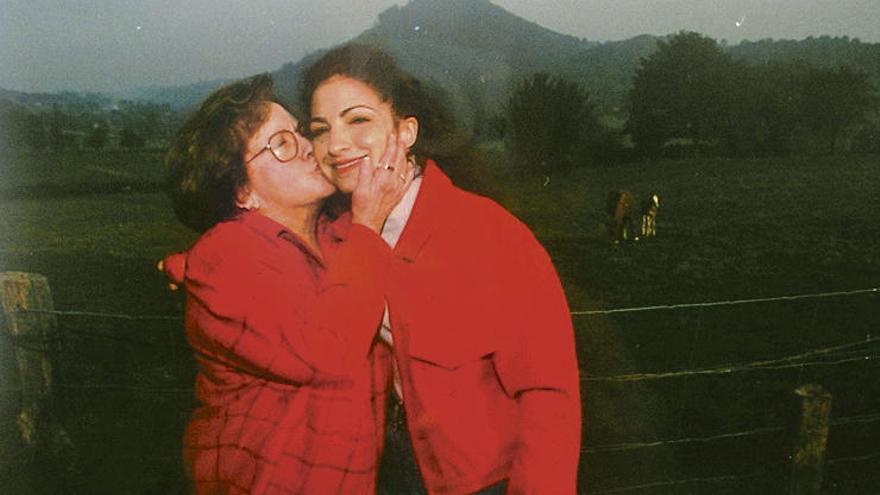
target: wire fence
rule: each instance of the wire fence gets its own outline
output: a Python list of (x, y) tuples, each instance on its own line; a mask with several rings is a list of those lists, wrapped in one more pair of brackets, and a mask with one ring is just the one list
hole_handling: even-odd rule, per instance
[[(773, 302), (788, 302), (812, 299), (835, 298), (871, 294), (880, 294), (880, 288), (867, 288), (844, 291), (834, 291), (769, 297), (711, 301), (705, 302), (665, 304), (595, 310), (578, 310), (569, 312), (573, 316), (597, 316), (624, 313), (685, 309), (694, 309), (743, 305)], [(80, 317), (90, 317), (136, 321), (166, 321), (183, 320), (183, 315), (153, 315), (147, 314), (139, 315), (94, 311), (31, 309), (20, 309), (16, 311), (39, 314)]]
[[(709, 436), (684, 438), (668, 440), (661, 440), (649, 442), (637, 442), (595, 446), (588, 448), (582, 448), (581, 453), (594, 454), (625, 451), (655, 447), (670, 446), (676, 446), (685, 444), (704, 443), (762, 435), (781, 433), (789, 427), (779, 426), (760, 427), (745, 431), (725, 433)], [(830, 422), (830, 426), (840, 426), (856, 424), (868, 424), (880, 422), (880, 414), (875, 415), (869, 415), (839, 418)]]
[(880, 293), (880, 288), (856, 289), (855, 290), (814, 293), (758, 298), (713, 301), (709, 302), (693, 303), (666, 304), (612, 309), (572, 311), (572, 316), (591, 316), (650, 311), (705, 308), (754, 304), (772, 302), (787, 302), (811, 299), (828, 298)]
[[(701, 376), (723, 376), (735, 374), (861, 364), (875, 364), (880, 357), (880, 338), (866, 334), (865, 338), (774, 358), (700, 368), (651, 372), (630, 373), (602, 376), (582, 376), (581, 381), (590, 384), (642, 382)], [(792, 429), (786, 425), (768, 425), (743, 430), (705, 435), (585, 446), (581, 451), (585, 457), (663, 447), (679, 448), (781, 434)], [(681, 304), (669, 304), (597, 310), (571, 311), (573, 317), (605, 316), (626, 313), (638, 313), (801, 301), (811, 299), (840, 298), (880, 294), (877, 288), (855, 290)], [(33, 352), (45, 351), (46, 346), (57, 343), (71, 335), (84, 339), (108, 339), (153, 346), (161, 350), (171, 345), (167, 342), (138, 338), (109, 331), (94, 332), (90, 329), (84, 330), (72, 326), (64, 328), (64, 334), (58, 331), (41, 335), (14, 335), (8, 332), (0, 332), (0, 337), (17, 348)], [(596, 494), (643, 492), (653, 489), (740, 482), (776, 475), (765, 470), (719, 476), (709, 476), (657, 481), (589, 491)], [(182, 315), (123, 314), (114, 312), (18, 308), (7, 311), (7, 317), (24, 314), (51, 316), (76, 319), (93, 318), (105, 320), (182, 323)], [(64, 390), (96, 392), (123, 391), (142, 394), (192, 395), (193, 387), (143, 385), (120, 382), (80, 383), (59, 380), (52, 383), (52, 387)], [(880, 422), (880, 412), (834, 418), (828, 425), (834, 428), (873, 426)], [(829, 467), (867, 463), (880, 458), (880, 451), (835, 457), (825, 461)], [(0, 395), (26, 393), (27, 386), (0, 388)]]
[(642, 491), (654, 488), (663, 488), (702, 484), (716, 484), (722, 482), (728, 482), (752, 479), (769, 475), (764, 471), (758, 471), (753, 473), (734, 475), (720, 476), (658, 481), (654, 482), (609, 489), (595, 491), (591, 492), (598, 495), (624, 493), (636, 491)]
[(601, 376), (583, 377), (582, 382), (623, 382), (638, 381), (706, 375), (727, 375), (736, 373), (822, 366), (830, 366), (858, 362), (867, 362), (880, 358), (880, 346), (876, 349), (868, 349), (858, 352), (856, 356), (829, 361), (804, 361), (809, 358), (838, 356), (839, 352), (880, 342), (880, 338), (867, 336), (865, 339), (831, 347), (816, 349), (806, 352), (770, 360), (763, 360), (735, 365), (728, 365), (710, 368), (651, 373), (638, 373), (610, 376)]

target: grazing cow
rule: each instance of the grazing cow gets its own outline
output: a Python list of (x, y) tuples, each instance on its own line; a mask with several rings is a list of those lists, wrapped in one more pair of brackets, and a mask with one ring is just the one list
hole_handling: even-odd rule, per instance
[(656, 234), (656, 218), (660, 205), (659, 195), (656, 193), (652, 193), (650, 197), (644, 202), (641, 209), (642, 219), (641, 233), (642, 237), (654, 237)]
[(632, 217), (634, 201), (634, 197), (632, 193), (624, 190), (619, 191), (613, 191), (609, 194), (607, 206), (610, 219), (608, 226), (611, 239), (616, 244), (622, 241), (638, 240), (634, 226)]

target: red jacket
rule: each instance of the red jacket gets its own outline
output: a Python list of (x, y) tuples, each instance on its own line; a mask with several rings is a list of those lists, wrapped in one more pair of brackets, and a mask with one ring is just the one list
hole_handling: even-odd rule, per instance
[(563, 290), (548, 255), (523, 223), (492, 201), (456, 188), (430, 160), (414, 208), (394, 253), (388, 297), (395, 352), (400, 372), (410, 433), (425, 484), (431, 494), (466, 494), (508, 478), (508, 494), (575, 494), (581, 432), (581, 407), (572, 322)]
[[(391, 251), (380, 237), (362, 226), (351, 225), (344, 241), (327, 228), (319, 235), (326, 264), (283, 226), (258, 213), (245, 213), (234, 219), (217, 225), (202, 236), (186, 257), (185, 282), (187, 291), (186, 332), (199, 364), (195, 395), (200, 402), (184, 435), (184, 455), (197, 493), (284, 494), (374, 493), (376, 465), (384, 419), (384, 396), (389, 360), (386, 346), (373, 344), (384, 306), (382, 276), (391, 259)], [(171, 272), (176, 271), (173, 260), (166, 264)]]

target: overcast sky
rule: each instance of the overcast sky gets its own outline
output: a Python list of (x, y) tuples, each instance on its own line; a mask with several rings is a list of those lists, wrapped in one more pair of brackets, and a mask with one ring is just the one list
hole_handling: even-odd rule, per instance
[[(378, 14), (393, 4), (406, 4), (402, 0), (0, 0), (0, 87), (24, 91), (114, 91), (143, 86), (184, 84), (221, 77), (238, 77), (276, 68), (313, 50), (333, 45), (356, 35), (373, 25)], [(598, 41), (621, 40), (640, 34), (670, 34), (685, 28), (736, 44), (743, 39), (801, 39), (822, 34), (856, 37), (863, 41), (880, 42), (880, 0), (492, 0), (496, 4), (522, 17), (559, 32)]]

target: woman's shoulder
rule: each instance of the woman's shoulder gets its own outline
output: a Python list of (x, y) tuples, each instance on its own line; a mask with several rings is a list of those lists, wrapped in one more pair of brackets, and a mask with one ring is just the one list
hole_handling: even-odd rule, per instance
[(513, 213), (492, 198), (461, 189), (456, 187), (458, 197), (452, 203), (455, 211), (451, 217), (468, 224), (472, 227), (494, 235), (505, 233), (512, 235), (526, 235), (531, 236), (531, 229)]
[(425, 173), (426, 179), (422, 187), (432, 188), (427, 193), (429, 203), (435, 208), (445, 212), (444, 217), (456, 223), (474, 222), (484, 227), (514, 228), (513, 229), (525, 228), (524, 224), (512, 213), (493, 199), (489, 197), (464, 189), (453, 182), (433, 160), (428, 160)]
[(216, 264), (228, 260), (240, 264), (245, 263), (250, 259), (255, 259), (259, 253), (265, 249), (267, 242), (264, 236), (250, 225), (246, 218), (238, 216), (218, 223), (203, 233), (189, 251), (189, 261), (198, 260), (210, 264)]
[(191, 250), (209, 250), (232, 243), (244, 236), (247, 237), (247, 230), (238, 217), (235, 217), (222, 221), (216, 224), (201, 234)]
[(204, 291), (229, 290), (231, 294), (240, 294), (243, 283), (249, 292), (264, 294), (273, 292), (275, 288), (283, 287), (285, 291), (294, 286), (301, 274), (308, 270), (308, 264), (302, 261), (303, 251), (287, 248), (288, 242), (280, 236), (283, 229), (277, 231), (273, 228), (268, 230), (250, 224), (246, 219), (234, 218), (216, 225), (204, 233), (196, 243), (186, 254), (185, 280), (188, 290)]

